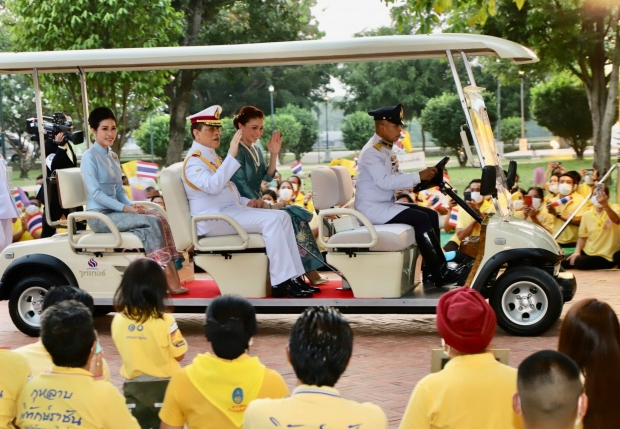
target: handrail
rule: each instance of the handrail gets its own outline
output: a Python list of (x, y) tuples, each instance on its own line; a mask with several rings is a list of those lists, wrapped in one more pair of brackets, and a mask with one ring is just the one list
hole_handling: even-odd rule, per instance
[[(192, 217), (192, 242), (196, 250), (205, 252), (222, 251), (236, 251), (248, 249), (250, 238), (248, 234), (241, 226), (238, 222), (231, 217), (225, 214), (220, 213), (218, 214), (202, 214)], [(199, 239), (197, 229), (198, 222), (203, 221), (217, 221), (219, 220), (227, 222), (235, 231), (239, 236), (241, 238), (242, 244), (238, 246), (206, 247), (201, 246), (199, 243)]]
[[(122, 238), (119, 230), (110, 217), (102, 213), (95, 211), (85, 211), (81, 212), (76, 212), (69, 214), (67, 221), (68, 241), (73, 249), (80, 248), (87, 248), (92, 247), (97, 249), (104, 248), (118, 248), (122, 247)], [(86, 219), (97, 219), (103, 222), (110, 231), (113, 236), (115, 241), (114, 243), (106, 244), (89, 245), (81, 244), (74, 239), (75, 235), (74, 226), (74, 220), (83, 220)]]
[[(373, 224), (372, 224), (368, 218), (358, 211), (352, 209), (338, 208), (331, 209), (327, 209), (319, 211), (318, 227), (319, 225), (318, 239), (321, 245), (322, 245), (326, 248), (373, 248), (378, 242), (378, 236)], [(323, 220), (325, 216), (332, 216), (335, 215), (350, 215), (356, 217), (367, 229), (372, 240), (368, 243), (358, 243), (338, 244), (336, 245), (327, 243), (324, 239), (325, 233), (324, 229), (325, 227)]]

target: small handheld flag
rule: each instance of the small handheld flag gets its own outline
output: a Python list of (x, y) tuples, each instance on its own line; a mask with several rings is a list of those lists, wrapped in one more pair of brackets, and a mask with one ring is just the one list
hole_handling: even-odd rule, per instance
[(428, 193), (426, 199), (428, 201), (428, 205), (431, 206), (432, 209), (436, 210), (442, 206), (442, 205), (441, 201), (439, 197), (432, 194), (433, 193)]
[(24, 209), (24, 204), (22, 200), (18, 189), (14, 189), (12, 192), (13, 198), (15, 202), (17, 208), (20, 210)]
[[(42, 216), (38, 209), (35, 212), (33, 209), (32, 213), (27, 212), (28, 216), (26, 219), (27, 226), (30, 233), (32, 236), (37, 231), (42, 229)], [(36, 207), (37, 206), (31, 206)]]
[(458, 217), (459, 207), (453, 207), (450, 213), (450, 217), (448, 223), (451, 226), (456, 226), (457, 224)]
[(137, 177), (146, 178), (151, 178), (156, 180), (158, 175), (158, 165), (155, 163), (146, 162), (142, 161), (137, 161)]
[(293, 174), (298, 174), (302, 172), (302, 165), (301, 161), (298, 161), (290, 167), (291, 170)]
[(572, 195), (569, 195), (557, 200), (552, 203), (552, 206), (556, 207), (566, 204), (572, 200)]

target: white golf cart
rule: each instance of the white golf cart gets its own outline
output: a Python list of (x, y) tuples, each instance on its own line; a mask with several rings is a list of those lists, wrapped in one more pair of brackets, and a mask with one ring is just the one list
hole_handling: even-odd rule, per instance
[[(553, 325), (561, 314), (563, 303), (572, 299), (577, 289), (574, 276), (559, 272), (564, 253), (544, 228), (514, 218), (507, 186), (481, 94), (482, 89), (477, 86), (467, 56), (496, 55), (522, 65), (538, 61), (536, 55), (518, 44), (492, 37), (467, 34), (436, 34), (432, 35), (360, 38), (342, 41), (304, 41), (245, 45), (11, 53), (0, 54), (0, 73), (33, 73), (41, 147), (44, 153), (42, 121), (43, 116), (39, 86), (39, 73), (78, 73), (81, 77), (84, 118), (88, 115), (86, 72), (198, 68), (270, 66), (433, 58), (448, 58), (476, 152), (476, 160), (465, 138), (464, 143), (471, 162), (482, 166), (483, 192), (493, 197), (497, 214), (483, 219), (471, 212), (482, 225), (479, 240), (465, 242), (461, 249), (471, 257), (468, 274), (460, 282), (478, 290), (489, 299), (504, 330), (517, 335), (539, 335)], [(181, 162), (162, 170), (160, 179), (175, 242), (180, 251), (195, 247), (194, 263), (205, 270), (213, 279), (186, 284), (191, 293), (171, 299), (176, 312), (202, 312), (218, 294), (235, 293), (248, 297), (259, 313), (293, 313), (314, 305), (332, 305), (346, 312), (369, 313), (433, 313), (440, 296), (451, 288), (430, 287), (416, 281), (415, 268), (418, 257), (413, 229), (406, 225), (372, 225), (366, 217), (352, 209), (336, 208), (351, 199), (353, 192), (349, 171), (341, 167), (321, 167), (311, 172), (314, 203), (321, 221), (326, 216), (355, 216), (363, 227), (330, 235), (322, 221), (319, 238), (328, 251), (327, 262), (341, 274), (342, 281), (332, 281), (311, 299), (273, 299), (268, 282), (268, 262), (262, 237), (258, 234), (249, 234), (233, 219), (223, 214), (191, 217), (181, 178)], [(66, 223), (68, 232), (50, 238), (10, 245), (0, 255), (0, 300), (9, 300), (10, 314), (15, 325), (26, 334), (37, 335), (43, 295), (53, 286), (70, 284), (92, 294), (99, 315), (111, 311), (113, 295), (130, 260), (144, 255), (142, 243), (134, 234), (120, 232), (105, 216), (91, 212), (71, 213)], [(75, 207), (85, 204), (85, 190), (79, 168), (56, 171), (63, 207)], [(237, 235), (199, 238), (196, 227), (198, 221), (225, 220), (235, 229)], [(110, 234), (76, 230), (75, 221), (98, 216), (109, 226)], [(438, 186), (457, 201), (463, 210), (472, 211), (452, 190), (440, 175), (422, 187)], [(460, 56), (468, 74), (469, 86), (462, 87), (455, 64)]]

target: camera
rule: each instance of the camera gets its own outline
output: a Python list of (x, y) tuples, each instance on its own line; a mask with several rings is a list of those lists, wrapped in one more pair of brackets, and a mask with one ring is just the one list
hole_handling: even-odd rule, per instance
[[(63, 145), (69, 142), (76, 144), (84, 143), (84, 136), (82, 131), (78, 131), (72, 132), (73, 122), (71, 118), (61, 112), (55, 112), (53, 117), (47, 116), (43, 116), (44, 136), (45, 143), (51, 143), (55, 142), (55, 136), (60, 132), (64, 133), (64, 139), (61, 144)], [(37, 118), (26, 119), (27, 127), (27, 131), (31, 136), (31, 141), (39, 141)]]

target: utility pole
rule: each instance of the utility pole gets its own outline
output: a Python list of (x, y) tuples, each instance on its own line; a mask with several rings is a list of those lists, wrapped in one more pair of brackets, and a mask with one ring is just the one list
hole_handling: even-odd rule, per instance
[(329, 144), (328, 129), (328, 107), (329, 97), (325, 96), (324, 100), (326, 104), (326, 110), (325, 114), (326, 122), (326, 150), (325, 161), (328, 161), (327, 162), (331, 161)]
[(151, 158), (151, 162), (154, 162), (154, 148), (153, 137), (152, 118), (152, 112), (149, 112), (149, 118), (150, 138), (150, 142)]
[(1, 132), (0, 137), (0, 143), (2, 150), (2, 155), (5, 160), (6, 160), (6, 152), (5, 133), (3, 119), (3, 101), (2, 86), (0, 81), (0, 128)]

